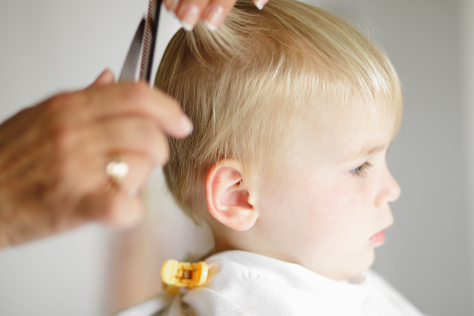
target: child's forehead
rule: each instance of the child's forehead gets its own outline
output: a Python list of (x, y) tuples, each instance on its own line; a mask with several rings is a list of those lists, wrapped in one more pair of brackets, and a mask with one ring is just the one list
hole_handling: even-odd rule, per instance
[(322, 155), (330, 155), (334, 158), (350, 154), (350, 152), (356, 152), (363, 148), (367, 148), (378, 147), (391, 141), (396, 133), (398, 122), (398, 109), (395, 105), (373, 102), (369, 102), (354, 99), (350, 101), (342, 101), (320, 104), (314, 107), (309, 107), (310, 113), (301, 116), (301, 120), (305, 122), (300, 130), (300, 138), (304, 140), (305, 146), (312, 147), (313, 145), (318, 149), (318, 153)]
[(366, 129), (374, 129), (381, 128), (388, 123), (399, 121), (398, 114), (401, 110), (401, 106), (391, 101), (381, 100), (382, 101), (369, 100), (359, 97), (355, 97), (351, 100), (339, 99), (337, 97), (319, 101), (310, 100), (304, 104), (306, 114), (301, 116), (302, 120), (305, 120), (320, 132), (326, 132), (330, 133), (351, 131), (353, 129), (357, 130)]

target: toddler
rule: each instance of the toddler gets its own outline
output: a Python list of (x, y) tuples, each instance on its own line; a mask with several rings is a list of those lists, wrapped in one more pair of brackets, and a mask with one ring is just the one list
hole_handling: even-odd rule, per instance
[(177, 203), (195, 222), (209, 224), (215, 239), (215, 254), (205, 260), (209, 266), (209, 277), (204, 286), (186, 291), (172, 298), (172, 303), (159, 315), (296, 315), (405, 315), (422, 314), (369, 268), (374, 261), (374, 249), (384, 243), (384, 230), (394, 223), (389, 204), (398, 198), (401, 190), (386, 166), (385, 155), (399, 128), (402, 114), (402, 98), (399, 80), (393, 66), (381, 50), (365, 36), (335, 15), (324, 10), (291, 0), (271, 0), (261, 12), (248, 0), (239, 0), (222, 27), (213, 33), (200, 24), (191, 32), (179, 31), (169, 44), (157, 74), (156, 86), (176, 98), (195, 124), (194, 134), (184, 140), (170, 139), (170, 161), (164, 169), (167, 184)]

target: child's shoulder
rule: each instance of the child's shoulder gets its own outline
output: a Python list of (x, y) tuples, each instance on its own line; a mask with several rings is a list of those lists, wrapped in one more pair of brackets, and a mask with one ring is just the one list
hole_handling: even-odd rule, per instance
[[(130, 311), (116, 316), (159, 316), (204, 315), (208, 316), (237, 315), (250, 315), (292, 316), (309, 315), (342, 316), (346, 315), (355, 316), (382, 315), (381, 311), (390, 315), (421, 316), (422, 314), (417, 310), (379, 275), (373, 271), (367, 271), (366, 278), (349, 282), (334, 281), (298, 265), (243, 251), (228, 251), (211, 256), (205, 260), (209, 268), (208, 279), (204, 286), (184, 291), (174, 296), (166, 294), (135, 307), (134, 312)], [(146, 309), (155, 311), (145, 314)]]
[(206, 261), (209, 267), (209, 279), (203, 287), (190, 290), (182, 296), (182, 302), (191, 307), (196, 315), (270, 315), (274, 316), (309, 315), (325, 315), (330, 316), (365, 315), (357, 311), (361, 303), (353, 300), (346, 302), (341, 297), (342, 292), (344, 296), (361, 298), (368, 292), (364, 286), (355, 286), (334, 281), (318, 275), (302, 266), (278, 260), (257, 254), (243, 251), (227, 251), (209, 257)]
[(390, 284), (386, 280), (373, 270), (367, 270), (367, 281), (374, 289), (364, 304), (364, 310), (370, 311), (378, 309), (382, 306), (391, 306), (396, 307), (400, 315), (413, 316), (419, 316), (423, 314), (404, 297)]

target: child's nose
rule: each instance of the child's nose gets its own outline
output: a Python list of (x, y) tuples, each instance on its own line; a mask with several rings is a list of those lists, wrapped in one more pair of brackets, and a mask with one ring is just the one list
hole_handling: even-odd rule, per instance
[(380, 204), (384, 203), (392, 202), (398, 199), (401, 193), (401, 189), (398, 183), (387, 169), (385, 178), (382, 184), (382, 188), (376, 201), (377, 206), (382, 205)]
[(390, 173), (391, 182), (391, 186), (390, 193), (388, 197), (388, 202), (392, 202), (398, 199), (401, 193), (401, 189), (398, 183), (393, 177)]

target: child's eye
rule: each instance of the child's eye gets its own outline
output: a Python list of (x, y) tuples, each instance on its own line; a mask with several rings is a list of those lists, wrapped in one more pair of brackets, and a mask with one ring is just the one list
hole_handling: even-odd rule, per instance
[(371, 164), (367, 162), (365, 162), (365, 163), (356, 168), (355, 168), (349, 171), (355, 175), (359, 176), (364, 175), (371, 166)]

